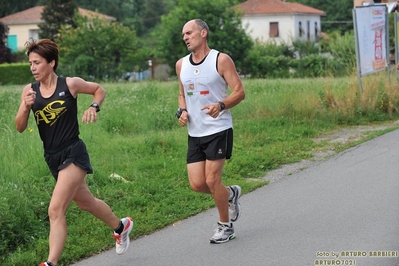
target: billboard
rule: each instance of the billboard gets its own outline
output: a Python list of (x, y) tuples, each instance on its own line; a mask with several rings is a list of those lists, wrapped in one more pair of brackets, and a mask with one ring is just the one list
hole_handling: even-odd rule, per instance
[(370, 5), (372, 6), (356, 7), (353, 12), (357, 58), (358, 75), (363, 76), (376, 72), (387, 69), (389, 64), (389, 52), (388, 29), (388, 22), (387, 5)]

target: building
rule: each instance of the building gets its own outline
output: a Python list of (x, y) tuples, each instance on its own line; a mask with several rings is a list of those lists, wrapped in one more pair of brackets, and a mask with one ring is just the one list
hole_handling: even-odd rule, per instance
[(283, 43), (290, 45), (293, 40), (298, 40), (318, 41), (321, 34), (321, 16), (327, 15), (324, 11), (297, 3), (287, 2), (280, 0), (249, 0), (234, 7), (243, 12), (242, 22), (244, 27), (247, 27), (247, 32), (253, 39), (263, 43), (268, 42), (273, 42), (277, 44)]
[[(45, 22), (41, 19), (44, 6), (36, 6), (25, 10), (11, 15), (0, 18), (0, 22), (2, 22), (8, 26), (9, 30), (7, 41), (7, 46), (14, 52), (23, 49), (26, 42), (30, 38), (39, 39), (39, 30), (40, 32), (39, 24)], [(113, 17), (92, 11), (81, 8), (78, 9), (79, 14), (85, 17), (98, 17), (105, 20), (109, 21), (113, 21), (117, 20)]]

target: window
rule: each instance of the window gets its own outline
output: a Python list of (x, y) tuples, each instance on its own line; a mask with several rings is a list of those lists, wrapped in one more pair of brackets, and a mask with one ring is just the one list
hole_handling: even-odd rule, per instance
[(270, 29), (269, 36), (272, 37), (279, 37), (278, 22), (270, 22)]
[(305, 33), (304, 29), (303, 29), (301, 21), (299, 23), (299, 37), (302, 37)]
[(310, 21), (307, 21), (307, 40), (311, 41), (310, 40)]
[(41, 31), (37, 29), (31, 30), (30, 28), (29, 33), (29, 38), (32, 38), (36, 40), (39, 40), (39, 31)]

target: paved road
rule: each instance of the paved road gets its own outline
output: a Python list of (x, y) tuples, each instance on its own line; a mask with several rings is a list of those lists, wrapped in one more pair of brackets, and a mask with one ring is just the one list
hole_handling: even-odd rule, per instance
[(117, 256), (114, 249), (75, 264), (75, 266), (127, 265), (148, 266), (213, 266), (233, 266), (237, 265), (258, 266), (354, 265), (363, 266), (399, 266), (399, 129), (341, 153), (324, 161), (242, 196), (243, 215), (235, 224), (237, 238), (227, 243), (218, 245), (210, 244), (209, 240), (218, 218), (216, 209), (212, 209), (147, 236), (133, 241), (126, 255)]

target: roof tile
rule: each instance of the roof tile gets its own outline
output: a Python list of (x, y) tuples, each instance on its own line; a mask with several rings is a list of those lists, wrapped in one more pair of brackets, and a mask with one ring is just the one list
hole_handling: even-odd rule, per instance
[[(0, 22), (2, 22), (6, 24), (25, 24), (42, 23), (43, 21), (41, 18), (42, 11), (43, 13), (44, 6), (36, 6), (31, 8), (0, 18)], [(80, 15), (87, 17), (94, 17), (96, 16), (100, 18), (103, 18), (109, 21), (113, 21), (117, 20), (114, 17), (106, 15), (96, 12), (81, 8), (78, 8)]]
[(234, 7), (244, 12), (244, 14), (297, 14), (299, 13), (310, 14), (327, 15), (324, 11), (304, 5), (297, 3), (281, 1), (282, 0), (249, 0)]

